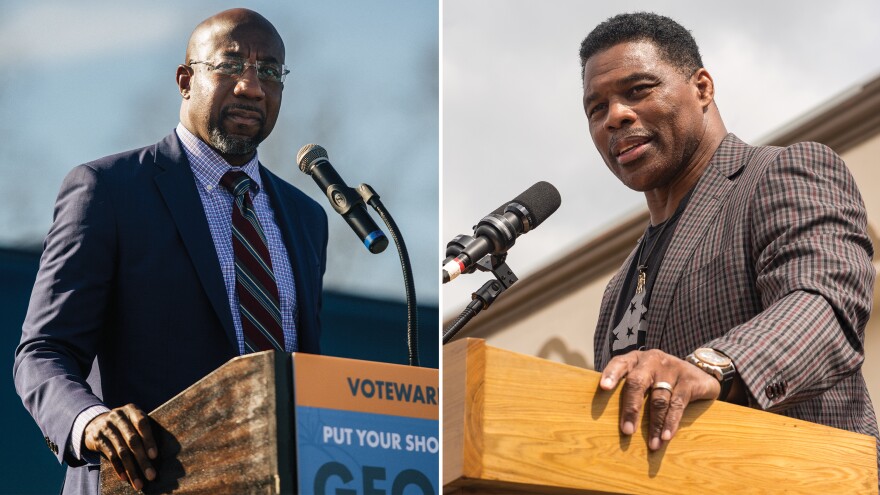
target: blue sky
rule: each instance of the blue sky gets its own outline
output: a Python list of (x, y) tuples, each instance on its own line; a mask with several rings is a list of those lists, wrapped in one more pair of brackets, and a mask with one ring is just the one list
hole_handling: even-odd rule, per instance
[(280, 117), (275, 131), (259, 148), (261, 162), (320, 202), (329, 211), (331, 232), (326, 288), (389, 299), (403, 300), (402, 276), (393, 246), (380, 255), (370, 255), (329, 205), (315, 183), (296, 168), (295, 154), (302, 145), (315, 142), (326, 148), (335, 167), (351, 187), (365, 181), (376, 189), (402, 231), (412, 260), (419, 302), (437, 305), (438, 187), (438, 8), (436, 3), (399, 0), (373, 1), (222, 2), (200, 0), (136, 2), (0, 1), (0, 60), (5, 70), (0, 73), (0, 171), (5, 179), (0, 184), (0, 246), (34, 246), (40, 244), (50, 224), (55, 196), (65, 174), (77, 164), (158, 141), (176, 127), (180, 102), (174, 75), (192, 28), (206, 17), (227, 8), (242, 6), (258, 11), (273, 22), (287, 44), (287, 64), (293, 68), (286, 84)]

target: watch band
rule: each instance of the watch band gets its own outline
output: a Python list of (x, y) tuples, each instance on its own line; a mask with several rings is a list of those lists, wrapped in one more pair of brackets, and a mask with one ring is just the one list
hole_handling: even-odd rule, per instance
[(730, 393), (732, 387), (735, 371), (732, 367), (726, 370), (725, 370), (720, 381), (721, 388), (718, 399), (722, 401), (726, 401)]

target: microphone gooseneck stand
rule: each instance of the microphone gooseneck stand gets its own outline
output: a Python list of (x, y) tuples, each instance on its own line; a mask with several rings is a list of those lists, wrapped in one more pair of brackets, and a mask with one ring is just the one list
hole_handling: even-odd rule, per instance
[(499, 255), (488, 255), (477, 262), (476, 267), (482, 271), (489, 271), (498, 278), (487, 281), (482, 287), (472, 294), (472, 301), (444, 332), (442, 341), (444, 345), (451, 341), (470, 320), (483, 310), (488, 308), (498, 297), (502, 293), (518, 280), (516, 276), (505, 262), (506, 253)]
[(380, 197), (369, 184), (361, 184), (356, 188), (362, 199), (374, 209), (389, 229), (390, 235), (397, 249), (402, 269), (405, 287), (407, 306), (407, 337), (409, 366), (419, 366), (418, 349), (418, 323), (416, 297), (411, 266), (408, 254), (403, 238), (390, 214), (381, 202)]

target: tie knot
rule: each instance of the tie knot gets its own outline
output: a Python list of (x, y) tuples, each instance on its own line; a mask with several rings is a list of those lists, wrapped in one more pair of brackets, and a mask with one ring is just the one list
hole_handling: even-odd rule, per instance
[(223, 187), (236, 197), (243, 195), (250, 189), (251, 179), (246, 173), (240, 170), (230, 170), (223, 175), (220, 182)]

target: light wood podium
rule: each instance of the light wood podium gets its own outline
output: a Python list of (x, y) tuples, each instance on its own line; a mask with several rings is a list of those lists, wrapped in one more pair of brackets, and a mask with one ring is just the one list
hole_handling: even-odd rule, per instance
[(619, 386), (613, 393), (599, 390), (599, 373), (491, 347), (478, 339), (465, 339), (445, 346), (443, 360), (443, 482), (445, 494), (505, 493), (564, 494), (628, 494), (639, 493), (738, 494), (745, 493), (876, 494), (878, 487), (875, 438), (723, 402), (703, 401), (689, 405), (674, 440), (655, 453), (647, 449), (647, 422), (644, 417), (636, 433), (630, 438), (619, 433)]

